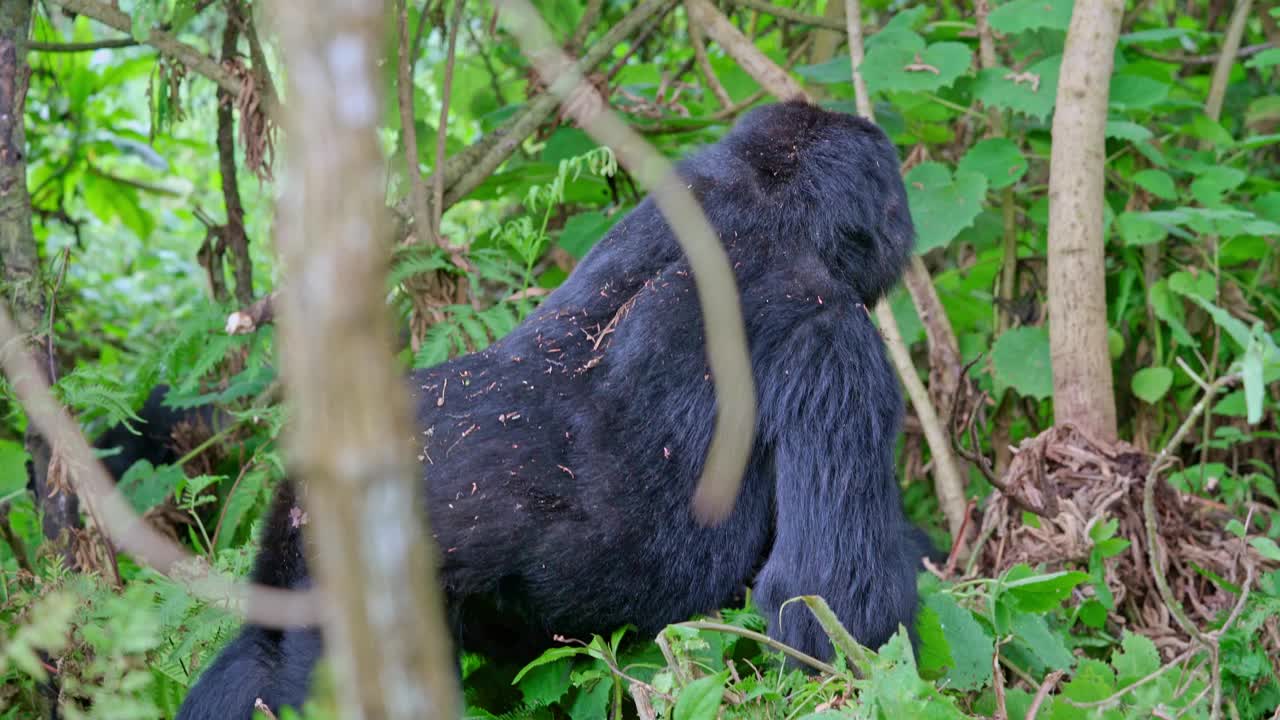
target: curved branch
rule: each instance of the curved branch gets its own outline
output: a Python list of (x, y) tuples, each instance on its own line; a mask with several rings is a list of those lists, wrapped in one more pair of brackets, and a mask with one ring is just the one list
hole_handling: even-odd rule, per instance
[(671, 228), (695, 278), (695, 289), (704, 320), (706, 352), (712, 376), (717, 410), (710, 446), (693, 501), (695, 515), (705, 523), (721, 523), (733, 509), (752, 448), (756, 415), (756, 396), (736, 280), (727, 255), (693, 195), (678, 177), (672, 164), (663, 158), (633, 129), (607, 107), (606, 102), (566, 55), (558, 48), (537, 11), (525, 0), (504, 0), (498, 4), (508, 14), (506, 25), (551, 91), (564, 100), (566, 111), (593, 139), (612, 148), (621, 164), (647, 189)]

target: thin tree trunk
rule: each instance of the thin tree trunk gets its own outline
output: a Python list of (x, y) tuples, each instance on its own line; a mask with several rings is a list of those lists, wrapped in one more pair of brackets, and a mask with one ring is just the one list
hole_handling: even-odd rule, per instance
[(1109, 86), (1123, 9), (1121, 0), (1079, 0), (1074, 8), (1066, 42), (1052, 128), (1051, 176), (1049, 181), (1048, 298), (1056, 423), (1073, 423), (1097, 439), (1114, 440), (1118, 433), (1108, 339), (1103, 227), (1105, 132)]
[[(31, 202), (27, 185), (25, 155), (24, 109), (30, 71), (26, 61), (26, 49), (32, 3), (28, 0), (0, 0), (0, 275), (14, 319), (26, 336), (29, 349), (51, 382), (56, 374), (51, 343), (45, 335), (52, 330), (42, 327), (46, 311), (38, 250), (32, 228)], [(80, 527), (78, 498), (70, 487), (51, 487), (49, 475), (51, 448), (45, 438), (29, 427), (25, 437), (25, 446), (31, 457), (34, 490), (43, 512), (43, 530), (47, 538), (56, 539), (66, 530)]]
[(281, 202), (278, 243), (289, 275), (283, 295), (283, 359), (296, 421), (292, 429), (291, 468), (307, 482), (306, 502), (313, 545), (313, 564), (329, 607), (325, 629), (326, 649), (339, 680), (342, 718), (412, 720), (459, 717), (454, 666), (421, 496), (420, 469), (412, 459), (407, 386), (392, 367), (390, 324), (382, 293), (389, 261), (383, 223), (383, 170), (376, 132), (380, 118), (382, 78), (375, 64), (384, 46), (384, 3), (334, 0), (294, 0), (277, 4), (278, 28), (290, 83), (286, 129), (290, 145), (287, 192)]

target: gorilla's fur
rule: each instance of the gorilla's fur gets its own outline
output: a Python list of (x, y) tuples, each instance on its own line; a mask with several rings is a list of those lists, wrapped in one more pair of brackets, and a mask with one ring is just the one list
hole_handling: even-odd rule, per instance
[[(894, 472), (894, 448), (903, 410), (898, 382), (868, 310), (898, 279), (911, 251), (914, 233), (894, 147), (873, 123), (799, 103), (785, 103), (752, 110), (725, 138), (679, 166), (729, 255), (740, 291), (760, 407), (755, 444), (737, 504), (725, 523), (705, 528), (691, 515), (690, 502), (708, 448), (715, 411), (701, 316), (688, 263), (654, 202), (645, 200), (605, 236), (559, 288), (519, 328), (489, 348), (412, 375), (430, 520), (442, 557), (440, 571), (454, 643), (487, 654), (526, 659), (558, 635), (584, 637), (631, 623), (645, 634), (727, 603), (744, 583), (752, 585), (773, 637), (820, 658), (832, 655), (830, 642), (802, 605), (780, 606), (795, 595), (821, 594), (859, 641), (876, 647), (915, 616), (918, 542), (903, 514)], [(184, 720), (249, 719), (256, 697), (274, 708), (303, 701), (322, 644), (315, 629), (282, 632), (249, 625), (202, 675), (179, 714)], [(300, 529), (289, 523), (294, 491), (286, 486), (271, 510), (254, 579), (295, 589), (309, 584)]]

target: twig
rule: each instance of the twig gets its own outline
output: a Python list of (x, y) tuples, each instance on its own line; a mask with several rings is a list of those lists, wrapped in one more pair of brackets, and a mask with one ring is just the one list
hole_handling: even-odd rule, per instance
[(1040, 685), (1025, 715), (1025, 720), (1036, 720), (1039, 711), (1049, 693), (1065, 673), (1061, 669), (1048, 674)]
[(845, 23), (839, 19), (805, 14), (789, 8), (776, 6), (762, 0), (731, 0), (734, 4), (754, 10), (800, 25), (809, 26), (844, 32), (846, 28)]
[(1253, 0), (1238, 0), (1235, 5), (1223, 41), (1221, 53), (1215, 64), (1210, 87), (1205, 105), (1205, 114), (1216, 122), (1220, 116), (1231, 69), (1236, 60), (1242, 38), (1249, 18)]
[[(448, 121), (456, 55), (456, 45), (458, 29), (464, 22), (462, 15), (464, 0), (455, 0), (452, 16), (452, 24), (447, 17), (445, 23), (449, 25), (448, 36), (447, 58), (441, 97), (441, 107), (437, 130), (436, 165), (441, 166), (440, 160), (445, 154)], [(444, 177), (440, 172), (433, 173), (434, 191), (430, 231), (439, 246), (444, 247), (444, 239), (441, 233), (441, 224), (443, 211)]]
[[(1135, 46), (1131, 49), (1136, 53), (1158, 61), (1186, 66), (1207, 65), (1217, 63), (1223, 55), (1222, 52), (1198, 55), (1185, 55), (1165, 54), (1149, 50), (1140, 46)], [(1280, 43), (1272, 42), (1264, 42), (1257, 44), (1239, 47), (1234, 56), (1236, 60), (1253, 56), (1272, 48), (1280, 46)]]
[[(398, 44), (397, 81), (397, 96), (405, 160), (410, 181), (414, 223), (421, 240), (435, 237), (433, 218), (430, 202), (419, 164), (419, 152), (415, 125), (413, 71), (414, 59), (411, 55), (411, 46), (408, 29), (408, 0), (396, 0)], [(437, 167), (436, 175), (441, 177), (439, 155), (434, 163)], [(420, 18), (419, 28), (426, 21), (425, 12)], [(446, 130), (442, 124), (440, 128), (441, 135)], [(447, 109), (447, 94), (443, 100)]]
[(839, 670), (834, 667), (803, 652), (771, 638), (767, 635), (739, 627), (726, 624), (706, 621), (687, 621), (677, 625), (697, 630), (703, 630), (727, 633), (755, 641), (777, 651), (781, 652), (794, 659), (822, 672), (830, 674), (839, 674)]
[(113, 38), (88, 42), (62, 43), (33, 41), (28, 43), (27, 47), (29, 51), (52, 53), (67, 53), (90, 52), (105, 49), (114, 49), (132, 47), (141, 44), (132, 38)]
[(704, 37), (700, 24), (694, 20), (692, 13), (689, 13), (688, 25), (690, 40), (694, 50), (694, 58), (705, 81), (723, 108), (733, 106), (733, 100), (717, 76), (710, 62)]

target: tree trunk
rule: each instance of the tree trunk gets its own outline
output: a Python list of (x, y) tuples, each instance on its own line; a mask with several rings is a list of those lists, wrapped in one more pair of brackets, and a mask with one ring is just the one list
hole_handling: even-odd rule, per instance
[(1120, 0), (1079, 0), (1075, 5), (1066, 41), (1052, 127), (1053, 139), (1049, 188), (1050, 209), (1048, 247), (1050, 335), (1056, 423), (1072, 423), (1099, 440), (1114, 440), (1118, 434), (1108, 340), (1103, 227), (1105, 132), (1109, 86), (1123, 8)]
[(391, 244), (383, 235), (383, 170), (376, 132), (380, 118), (382, 77), (374, 64), (384, 50), (384, 3), (334, 0), (294, 0), (274, 5), (290, 85), (286, 118), (289, 166), (284, 176), (289, 184), (279, 206), (279, 246), (288, 276), (284, 289), (281, 327), (285, 375), (293, 406), (290, 468), (305, 480), (313, 565), (329, 610), (325, 627), (326, 649), (339, 681), (342, 718), (411, 720), (459, 717), (454, 658), (449, 643), (421, 495), (420, 468), (412, 459), (407, 385), (393, 368), (389, 317), (382, 297)]
[[(39, 254), (32, 228), (31, 202), (27, 186), (25, 156), (24, 106), (30, 71), (25, 58), (32, 3), (28, 0), (0, 0), (0, 274), (11, 311), (40, 367), (52, 382), (55, 372), (50, 343), (41, 340), (51, 329), (42, 327), (45, 313)], [(55, 539), (65, 530), (80, 526), (78, 499), (70, 487), (51, 487), (48, 473), (51, 457), (50, 444), (30, 426), (25, 437), (26, 448), (31, 457), (32, 478), (37, 502), (43, 509), (43, 528), (46, 538)]]

